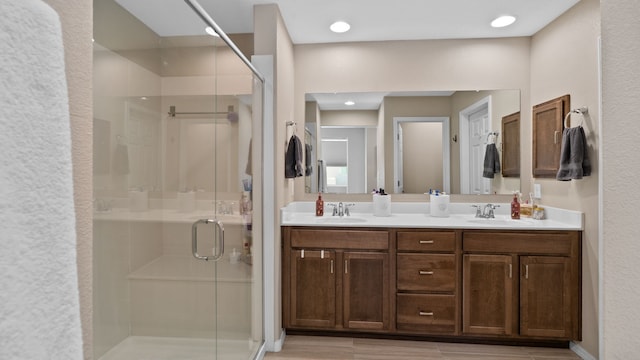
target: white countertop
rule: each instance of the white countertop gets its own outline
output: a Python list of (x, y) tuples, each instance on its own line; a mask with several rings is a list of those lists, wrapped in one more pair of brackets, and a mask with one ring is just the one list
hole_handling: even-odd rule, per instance
[(542, 220), (536, 220), (532, 218), (523, 218), (516, 220), (510, 219), (510, 204), (506, 203), (499, 204), (495, 211), (495, 219), (475, 218), (475, 209), (472, 203), (451, 203), (449, 217), (434, 217), (429, 214), (429, 203), (392, 203), (392, 216), (384, 217), (377, 217), (372, 215), (372, 203), (355, 203), (351, 208), (351, 216), (338, 217), (331, 215), (325, 207), (325, 215), (321, 217), (315, 217), (315, 202), (293, 202), (281, 209), (281, 226), (288, 226), (365, 227), (424, 228), (469, 229), (532, 230), (583, 230), (583, 214), (580, 212), (544, 206), (546, 219)]

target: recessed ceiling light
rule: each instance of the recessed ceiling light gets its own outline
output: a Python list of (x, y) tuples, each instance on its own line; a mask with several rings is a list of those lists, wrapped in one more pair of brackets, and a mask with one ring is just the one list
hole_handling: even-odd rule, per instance
[(491, 22), (491, 26), (495, 28), (498, 28), (505, 27), (514, 23), (516, 19), (514, 16), (507, 15), (503, 15), (495, 19)]
[(348, 106), (352, 106), (355, 105), (355, 102), (351, 100), (349, 100), (344, 103), (344, 104)]
[(205, 32), (210, 35), (215, 37), (219, 37), (219, 36), (215, 31), (213, 28), (208, 26), (208, 27), (205, 28)]
[(350, 25), (347, 23), (343, 21), (336, 21), (338, 22), (334, 22), (330, 27), (331, 31), (338, 33), (343, 33), (349, 30), (350, 29)]

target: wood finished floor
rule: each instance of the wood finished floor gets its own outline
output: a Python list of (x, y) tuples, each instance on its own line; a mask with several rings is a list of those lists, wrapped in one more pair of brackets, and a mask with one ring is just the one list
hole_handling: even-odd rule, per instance
[(503, 346), (447, 343), (353, 338), (323, 337), (290, 335), (286, 337), (282, 351), (278, 353), (267, 353), (264, 359), (273, 360), (293, 359), (316, 360), (330, 359), (335, 360), (437, 360), (571, 360), (578, 360), (582, 358), (568, 349), (541, 348), (537, 347)]

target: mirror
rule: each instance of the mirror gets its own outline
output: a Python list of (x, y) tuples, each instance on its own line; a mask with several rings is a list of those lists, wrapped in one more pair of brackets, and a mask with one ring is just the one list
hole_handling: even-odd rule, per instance
[[(520, 189), (519, 166), (519, 139), (514, 141), (514, 134), (519, 134), (519, 123), (512, 120), (520, 112), (520, 90), (457, 90), (453, 91), (339, 93), (309, 93), (305, 95), (305, 143), (311, 150), (307, 157), (315, 169), (305, 180), (306, 191), (312, 193), (320, 191), (331, 193), (368, 193), (373, 189), (384, 188), (386, 192), (418, 194), (427, 192), (431, 189), (457, 194), (507, 194)], [(505, 120), (508, 124), (509, 141), (503, 140)], [(497, 157), (485, 156), (493, 143), (496, 151), (490, 150), (489, 154), (497, 153)], [(485, 157), (490, 161), (491, 171), (485, 171)], [(508, 160), (508, 171), (503, 171), (503, 162)], [(340, 169), (342, 176), (329, 176)], [(518, 161), (514, 172), (513, 159)]]

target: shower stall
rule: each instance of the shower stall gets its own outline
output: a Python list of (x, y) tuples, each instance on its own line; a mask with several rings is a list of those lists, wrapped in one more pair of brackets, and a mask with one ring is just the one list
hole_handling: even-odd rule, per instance
[[(195, 1), (172, 0), (161, 3), (117, 0), (94, 0), (94, 143), (93, 147), (94, 233), (93, 345), (95, 359), (254, 359), (261, 353), (264, 341), (263, 312), (261, 194), (261, 154), (252, 144), (261, 133), (263, 110), (263, 79), (238, 48)], [(168, 11), (192, 25), (190, 29), (171, 28), (170, 24), (154, 24), (153, 11)]]

